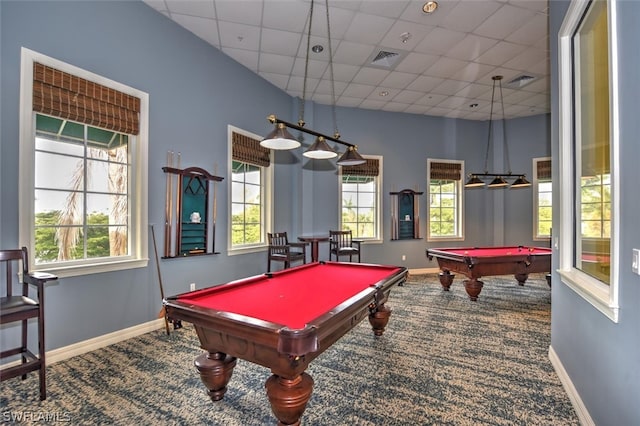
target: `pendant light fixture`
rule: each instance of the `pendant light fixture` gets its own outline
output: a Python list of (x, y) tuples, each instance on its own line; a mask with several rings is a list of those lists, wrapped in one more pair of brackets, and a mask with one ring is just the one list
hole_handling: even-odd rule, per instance
[[(504, 111), (504, 106), (501, 81), (504, 76), (497, 75), (492, 77), (493, 83), (491, 103), (487, 144), (485, 156), (484, 173), (469, 173), (469, 180), (465, 183), (465, 188), (477, 188), (486, 186), (493, 189), (509, 187), (513, 189), (531, 186), (530, 182), (526, 180), (525, 174), (512, 173), (510, 163), (508, 143), (506, 136), (506, 123)], [(502, 127), (504, 144), (508, 171), (505, 173), (489, 173), (488, 168), (488, 160), (493, 134), (493, 116), (496, 87), (496, 82), (498, 83), (501, 107), (502, 111)], [(510, 186), (505, 178), (511, 178), (516, 177), (515, 181)], [(483, 179), (494, 178), (487, 186)]]
[(300, 106), (299, 117), (297, 125), (279, 119), (274, 115), (269, 115), (268, 120), (276, 126), (274, 131), (269, 134), (259, 145), (275, 150), (284, 149), (295, 149), (302, 144), (287, 131), (287, 128), (316, 136), (314, 142), (302, 155), (308, 158), (315, 159), (329, 159), (337, 157), (337, 153), (326, 141), (332, 141), (347, 147), (346, 151), (337, 162), (338, 165), (356, 165), (363, 164), (367, 161), (357, 152), (357, 146), (340, 140), (340, 134), (338, 130), (335, 109), (335, 87), (333, 67), (333, 58), (328, 0), (325, 0), (328, 44), (329, 67), (332, 96), (332, 112), (334, 127), (334, 136), (332, 137), (305, 128), (304, 113), (304, 108), (306, 100), (306, 87), (308, 74), (309, 56), (311, 51), (322, 52), (321, 46), (310, 47), (311, 33), (315, 0), (311, 0), (309, 17), (303, 86), (303, 96)]

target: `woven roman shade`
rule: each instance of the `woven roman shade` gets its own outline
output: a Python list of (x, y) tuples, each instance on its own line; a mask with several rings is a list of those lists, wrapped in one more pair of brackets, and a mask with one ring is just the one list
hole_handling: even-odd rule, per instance
[(232, 159), (238, 161), (262, 167), (269, 167), (270, 163), (270, 150), (261, 146), (259, 140), (250, 137), (236, 132), (232, 132)]
[(541, 161), (537, 161), (537, 168), (536, 175), (539, 180), (551, 180), (551, 160), (543, 160)]
[(364, 164), (349, 166), (342, 166), (342, 175), (361, 176), (365, 176), (374, 177), (379, 175), (379, 159), (366, 159), (366, 161)]
[(453, 180), (461, 180), (461, 163), (456, 163), (431, 162), (430, 169), (430, 179)]
[(33, 110), (45, 114), (78, 122), (100, 128), (127, 134), (137, 135), (139, 131), (139, 122), (140, 102), (139, 98), (39, 63), (34, 63), (33, 82)]

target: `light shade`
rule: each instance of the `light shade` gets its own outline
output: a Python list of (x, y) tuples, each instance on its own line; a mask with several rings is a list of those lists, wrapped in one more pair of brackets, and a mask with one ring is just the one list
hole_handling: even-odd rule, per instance
[(507, 181), (503, 178), (503, 177), (500, 176), (496, 177), (488, 184), (488, 188), (501, 188), (505, 187), (509, 185)]
[(328, 159), (336, 157), (337, 153), (329, 146), (324, 137), (319, 136), (309, 148), (308, 150), (303, 153), (303, 156), (314, 159)]
[(298, 148), (302, 144), (292, 136), (283, 123), (277, 123), (275, 129), (264, 138), (260, 143), (260, 145), (266, 148), (277, 150), (288, 150)]
[(476, 175), (471, 175), (470, 179), (464, 184), (466, 188), (482, 187), (486, 184)]
[(344, 153), (336, 163), (342, 166), (347, 166), (358, 165), (366, 163), (366, 160), (357, 152), (357, 148), (354, 146), (349, 146), (345, 153)]
[(512, 183), (511, 188), (522, 188), (531, 186), (531, 182), (527, 181), (524, 175), (521, 175)]

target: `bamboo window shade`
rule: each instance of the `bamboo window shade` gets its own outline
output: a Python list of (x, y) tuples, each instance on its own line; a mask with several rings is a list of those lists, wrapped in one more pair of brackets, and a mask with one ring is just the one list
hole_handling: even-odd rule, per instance
[(541, 161), (537, 161), (537, 165), (536, 176), (539, 180), (551, 180), (551, 160), (539, 160)]
[(365, 163), (359, 165), (347, 166), (342, 166), (342, 175), (360, 176), (364, 176), (375, 177), (379, 175), (379, 159), (366, 159)]
[(269, 167), (270, 163), (270, 149), (260, 146), (260, 141), (245, 135), (236, 132), (232, 132), (232, 159), (238, 161), (262, 167)]
[(139, 127), (140, 99), (136, 97), (102, 85), (76, 76), (39, 63), (34, 63), (33, 78), (33, 111), (101, 128), (123, 133), (135, 135), (139, 134)]
[(455, 180), (461, 180), (461, 163), (456, 163), (431, 162), (430, 169), (430, 179)]

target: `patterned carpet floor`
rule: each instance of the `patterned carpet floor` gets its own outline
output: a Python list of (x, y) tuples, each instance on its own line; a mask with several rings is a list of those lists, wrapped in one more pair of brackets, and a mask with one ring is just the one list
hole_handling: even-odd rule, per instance
[[(444, 292), (434, 274), (411, 277), (403, 287), (394, 287), (387, 305), (394, 311), (384, 336), (375, 338), (366, 319), (311, 363), (307, 371), (315, 380), (314, 390), (302, 420), (304, 426), (318, 425), (579, 425), (578, 418), (548, 358), (550, 339), (550, 290), (542, 274), (533, 274), (523, 288), (511, 276), (483, 278), (485, 285), (477, 303), (469, 300), (460, 279), (456, 279), (450, 292)], [(39, 402), (37, 375), (32, 373), (25, 381), (14, 379), (0, 383), (0, 424), (49, 424), (66, 422), (76, 425), (207, 425), (233, 426), (270, 425), (275, 423), (263, 386), (270, 373), (266, 368), (239, 360), (224, 399), (214, 404), (208, 397), (193, 364), (195, 357), (202, 352), (192, 326), (186, 323), (184, 328), (166, 335), (163, 329), (51, 365), (47, 368), (48, 399)]]

